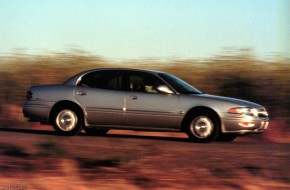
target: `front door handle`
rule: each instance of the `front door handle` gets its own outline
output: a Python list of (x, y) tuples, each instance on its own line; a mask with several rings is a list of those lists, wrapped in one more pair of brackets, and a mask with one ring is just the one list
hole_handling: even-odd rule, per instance
[(139, 97), (132, 95), (134, 96), (130, 96), (129, 99), (132, 100), (137, 100), (138, 98)]
[(80, 91), (75, 94), (79, 95), (86, 95), (87, 93), (83, 91)]

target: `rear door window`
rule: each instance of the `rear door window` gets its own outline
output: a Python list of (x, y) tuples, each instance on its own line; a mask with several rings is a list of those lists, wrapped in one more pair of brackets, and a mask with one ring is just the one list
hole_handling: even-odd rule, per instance
[(121, 91), (125, 88), (123, 88), (124, 78), (121, 71), (97, 71), (88, 74), (82, 77), (81, 81), (79, 84), (79, 86), (94, 88), (104, 89), (111, 90), (116, 90)]

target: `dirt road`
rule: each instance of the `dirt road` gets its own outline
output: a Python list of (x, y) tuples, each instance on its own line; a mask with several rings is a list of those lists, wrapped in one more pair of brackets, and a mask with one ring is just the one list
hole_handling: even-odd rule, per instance
[(191, 143), (185, 136), (171, 137), (170, 132), (164, 136), (153, 136), (147, 133), (132, 133), (125, 132), (112, 133), (103, 137), (82, 135), (71, 137), (55, 136), (54, 132), (50, 130), (12, 129), (2, 129), (0, 131), (0, 189), (102, 189), (213, 189), (236, 189), (245, 190), (262, 189), (290, 189), (290, 144), (273, 143), (257, 141), (238, 140), (230, 143), (223, 143), (219, 142), (208, 144)]

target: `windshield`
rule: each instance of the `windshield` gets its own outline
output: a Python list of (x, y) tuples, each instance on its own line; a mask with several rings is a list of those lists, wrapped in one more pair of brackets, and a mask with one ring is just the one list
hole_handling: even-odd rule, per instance
[(202, 94), (202, 92), (197, 89), (193, 87), (189, 84), (179, 78), (169, 74), (165, 73), (159, 73), (159, 76), (163, 79), (172, 87), (178, 92), (182, 94)]

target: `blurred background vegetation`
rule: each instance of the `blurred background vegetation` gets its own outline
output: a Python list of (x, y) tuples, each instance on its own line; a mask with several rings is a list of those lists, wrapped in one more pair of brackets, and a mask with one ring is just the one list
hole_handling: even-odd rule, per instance
[(269, 110), (271, 117), (287, 117), (290, 112), (290, 59), (274, 58), (266, 60), (262, 60), (255, 57), (250, 49), (241, 49), (240, 50), (231, 52), (225, 52), (221, 55), (214, 56), (208, 59), (201, 60), (172, 58), (164, 59), (156, 59), (116, 60), (105, 59), (79, 50), (73, 50), (66, 53), (53, 53), (46, 55), (28, 55), (24, 53), (16, 53), (12, 55), (4, 55), (0, 56), (0, 99), (1, 106), (0, 113), (3, 117), (4, 110), (2, 105), (15, 105), (21, 107), (26, 95), (26, 91), (30, 86), (57, 83), (61, 83), (71, 76), (87, 69), (117, 67), (136, 68), (158, 70), (167, 72), (175, 75), (185, 80), (205, 93), (232, 97), (244, 99), (256, 102), (263, 105)]

